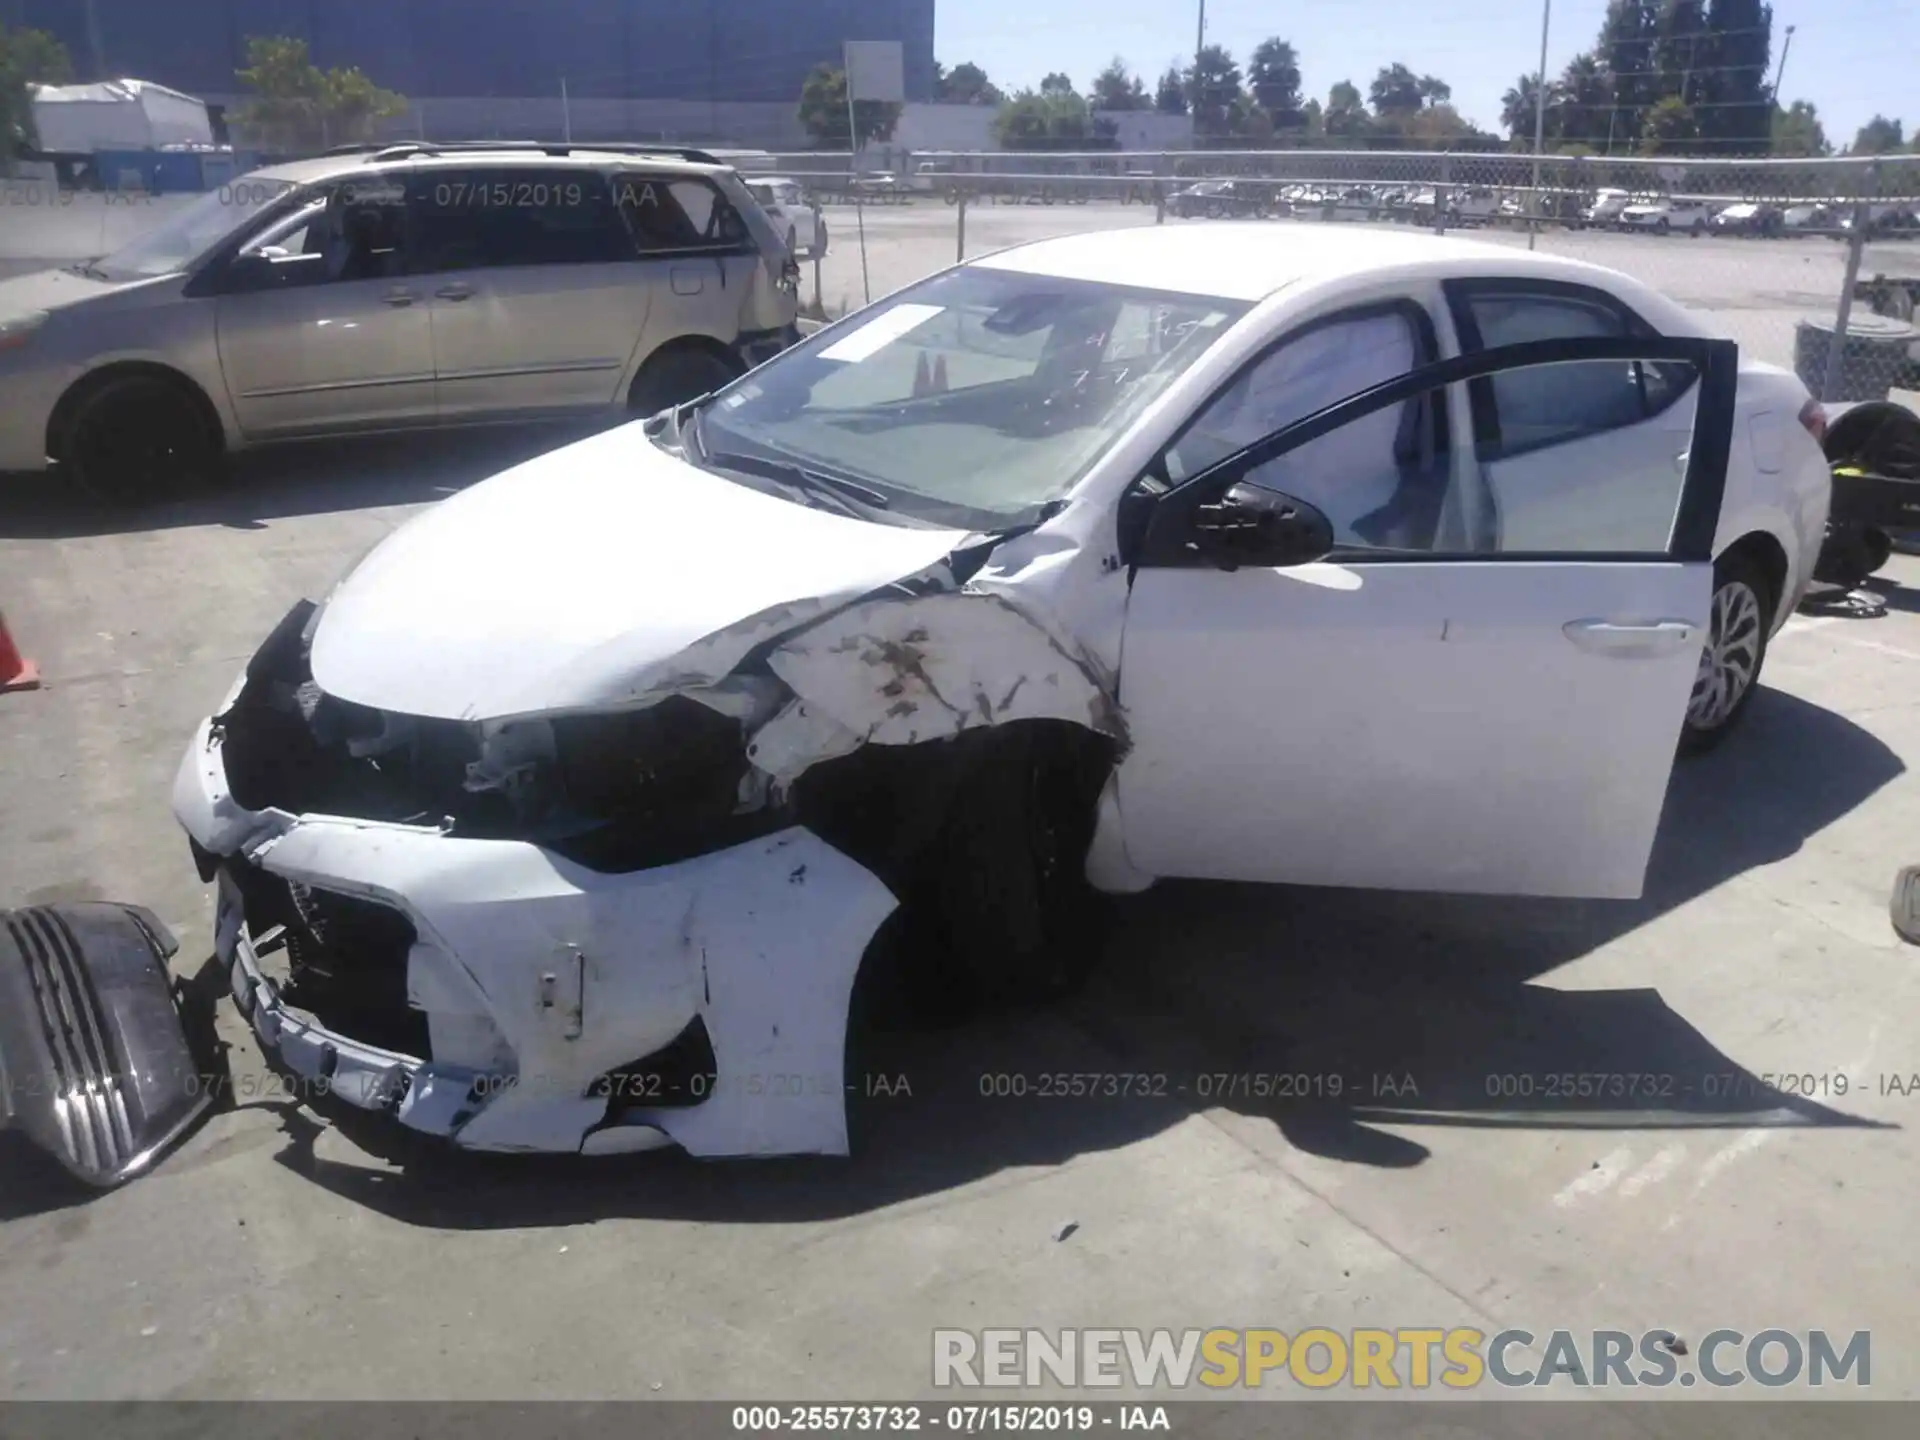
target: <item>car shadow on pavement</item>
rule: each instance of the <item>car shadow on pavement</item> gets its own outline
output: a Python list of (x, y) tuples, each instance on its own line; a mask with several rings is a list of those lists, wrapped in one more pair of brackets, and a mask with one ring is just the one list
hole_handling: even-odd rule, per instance
[(203, 526), (256, 530), (280, 519), (363, 509), (432, 503), (521, 462), (584, 437), (600, 427), (572, 424), (508, 425), (344, 439), (331, 442), (268, 447), (236, 457), (229, 476), (189, 497), (120, 509), (91, 505), (62, 488), (55, 473), (0, 476), (0, 539), (68, 538)]
[(699, 1162), (672, 1152), (596, 1160), (469, 1156), (403, 1131), (389, 1119), (330, 1105), (324, 1117), (338, 1135), (325, 1142), (309, 1114), (289, 1110), (281, 1163), (344, 1198), (410, 1224), (443, 1228), (537, 1227), (625, 1217), (752, 1223), (840, 1218), (1132, 1144), (1212, 1109), (1264, 1119), (1298, 1150), (1385, 1168), (1421, 1164), (1429, 1147), (1399, 1132), (1457, 1126), (1591, 1129), (1807, 1127), (1891, 1128), (1851, 1115), (1826, 1063), (1804, 1083), (1747, 1072), (1650, 989), (1562, 990), (1534, 981), (1758, 866), (1782, 860), (1904, 772), (1900, 758), (1864, 730), (1822, 708), (1769, 689), (1757, 696), (1741, 735), (1718, 752), (1676, 769), (1644, 899), (1631, 902), (1557, 902), (1200, 883), (1169, 884), (1120, 902), (1101, 976), (1073, 1002), (944, 1030), (864, 1034), (848, 1067), (853, 1158)]

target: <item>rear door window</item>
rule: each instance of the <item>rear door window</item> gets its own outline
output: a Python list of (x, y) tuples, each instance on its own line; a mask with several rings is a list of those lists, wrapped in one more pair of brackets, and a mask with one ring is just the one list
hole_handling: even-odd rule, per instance
[(636, 249), (618, 215), (606, 176), (587, 170), (503, 167), (430, 171), (412, 179), (416, 268), (433, 273), (485, 268), (612, 263), (634, 258)]

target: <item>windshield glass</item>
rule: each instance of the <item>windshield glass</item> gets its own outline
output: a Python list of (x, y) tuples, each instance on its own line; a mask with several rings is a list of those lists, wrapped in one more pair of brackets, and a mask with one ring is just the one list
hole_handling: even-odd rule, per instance
[(149, 277), (177, 272), (290, 192), (292, 187), (280, 181), (242, 181), (202, 195), (186, 207), (127, 246), (99, 262), (100, 269), (114, 276)]
[(741, 379), (701, 414), (699, 429), (708, 464), (724, 469), (729, 453), (808, 466), (879, 491), (895, 514), (961, 528), (993, 531), (1037, 519), (1046, 504), (1063, 496), (1146, 407), (1248, 308), (1244, 302), (1143, 290), (972, 266), (938, 276), (861, 312), (856, 322), (816, 337)]

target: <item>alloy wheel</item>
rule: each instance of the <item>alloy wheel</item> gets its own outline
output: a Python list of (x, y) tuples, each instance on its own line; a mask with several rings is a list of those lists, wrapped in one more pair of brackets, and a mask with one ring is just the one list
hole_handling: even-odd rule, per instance
[(1688, 709), (1688, 723), (1698, 730), (1712, 730), (1726, 723), (1753, 684), (1759, 669), (1762, 634), (1762, 610), (1759, 597), (1746, 581), (1731, 578), (1718, 588), (1713, 597), (1709, 636), (1701, 652), (1700, 662)]

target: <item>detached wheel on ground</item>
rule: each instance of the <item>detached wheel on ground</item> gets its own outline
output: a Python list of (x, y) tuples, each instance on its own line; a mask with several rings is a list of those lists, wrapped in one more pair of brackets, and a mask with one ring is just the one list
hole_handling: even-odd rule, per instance
[(742, 372), (739, 365), (711, 350), (694, 346), (682, 346), (661, 351), (646, 361), (630, 387), (628, 407), (635, 414), (647, 416), (694, 399), (732, 381)]
[(1774, 605), (1771, 583), (1763, 567), (1750, 555), (1733, 551), (1716, 564), (1708, 632), (1684, 723), (1680, 746), (1681, 754), (1701, 754), (1719, 745), (1743, 717), (1752, 698), (1765, 659)]
[(216, 479), (224, 456), (224, 442), (197, 396), (180, 383), (158, 375), (128, 375), (101, 383), (79, 401), (64, 426), (57, 449), (62, 471), (86, 497), (100, 503), (125, 506), (179, 497)]

